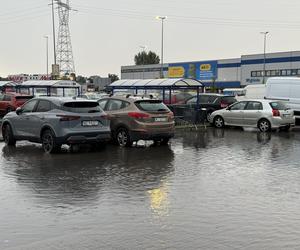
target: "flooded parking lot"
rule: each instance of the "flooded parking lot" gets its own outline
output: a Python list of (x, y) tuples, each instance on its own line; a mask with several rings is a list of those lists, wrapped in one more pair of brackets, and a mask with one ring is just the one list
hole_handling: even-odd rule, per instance
[(179, 132), (168, 146), (141, 145), (131, 148), (121, 148), (111, 145), (98, 152), (91, 152), (86, 148), (77, 153), (64, 152), (56, 155), (45, 155), (40, 145), (26, 143), (19, 143), (16, 148), (9, 148), (0, 143), (0, 226), (0, 249), (244, 249), (296, 249), (300, 247), (300, 154), (300, 132), (264, 134), (254, 131), (208, 129), (200, 132), (193, 131)]

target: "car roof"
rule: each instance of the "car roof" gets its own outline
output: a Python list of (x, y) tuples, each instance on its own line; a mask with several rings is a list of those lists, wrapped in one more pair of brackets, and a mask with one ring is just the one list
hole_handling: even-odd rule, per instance
[(52, 102), (57, 104), (61, 104), (69, 102), (97, 102), (94, 100), (84, 99), (80, 98), (72, 97), (74, 98), (70, 97), (56, 97), (47, 96), (43, 97), (36, 97), (33, 99), (40, 100), (47, 100), (52, 101)]
[(113, 96), (105, 97), (99, 100), (108, 99), (115, 99), (129, 102), (133, 102), (143, 100), (158, 100), (156, 99), (152, 99), (147, 97), (135, 96), (132, 95), (128, 96)]

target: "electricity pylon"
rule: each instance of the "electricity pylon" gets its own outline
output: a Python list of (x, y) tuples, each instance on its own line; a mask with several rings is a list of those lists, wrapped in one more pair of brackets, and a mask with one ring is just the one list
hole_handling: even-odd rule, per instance
[(72, 10), (69, 4), (69, 0), (66, 0), (66, 2), (62, 2), (61, 0), (55, 0), (58, 6), (59, 26), (58, 38), (57, 43), (57, 62), (60, 68), (60, 72), (63, 76), (64, 75), (72, 73), (75, 73), (75, 69), (72, 49), (71, 38), (69, 27), (69, 16), (70, 10)]

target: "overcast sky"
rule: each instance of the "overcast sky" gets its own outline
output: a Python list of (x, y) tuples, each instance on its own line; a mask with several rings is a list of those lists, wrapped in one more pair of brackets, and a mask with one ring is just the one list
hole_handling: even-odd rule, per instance
[[(240, 57), (240, 55), (263, 52), (263, 38), (260, 31), (269, 31), (267, 46), (267, 51), (272, 52), (300, 50), (300, 0), (294, 0), (168, 0), (70, 0), (71, 6), (79, 11), (71, 14), (70, 19), (70, 26), (76, 71), (77, 75), (97, 75), (105, 76), (109, 73), (120, 74), (120, 65), (132, 65), (134, 55), (141, 50), (140, 46), (146, 45), (148, 49), (160, 54), (161, 26), (160, 22), (154, 18), (158, 15), (164, 15), (169, 16), (165, 23), (165, 46), (164, 61), (169, 62), (209, 60)], [(49, 35), (52, 40), (50, 0), (0, 0), (0, 76), (19, 73), (46, 73), (46, 52), (44, 35)], [(53, 55), (52, 44), (50, 44), (50, 54), (49, 63), (53, 63)]]

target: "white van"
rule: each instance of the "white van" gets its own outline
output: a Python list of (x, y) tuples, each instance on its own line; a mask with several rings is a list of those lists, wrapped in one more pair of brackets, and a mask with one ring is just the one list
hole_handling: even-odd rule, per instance
[(244, 94), (245, 92), (244, 96), (238, 96), (235, 98), (239, 101), (241, 101), (247, 99), (264, 99), (265, 95), (266, 87), (266, 85), (262, 84), (257, 84), (253, 85), (249, 85), (243, 88)]
[(262, 84), (257, 84), (253, 85), (249, 85), (244, 88), (245, 92), (245, 98), (248, 99), (264, 99), (266, 90), (266, 85)]
[(275, 78), (270, 78), (267, 80), (266, 87), (266, 93), (265, 98), (268, 99), (273, 99), (285, 101), (287, 103), (288, 107), (294, 110), (294, 114), (297, 119), (300, 119), (300, 78), (296, 77), (273, 77)]

